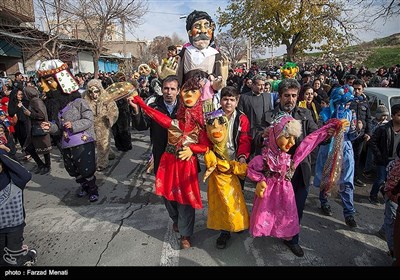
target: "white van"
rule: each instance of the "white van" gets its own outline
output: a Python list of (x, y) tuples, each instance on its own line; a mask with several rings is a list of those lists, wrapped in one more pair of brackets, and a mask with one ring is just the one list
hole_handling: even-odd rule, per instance
[(390, 114), (389, 115), (389, 120), (391, 117), (391, 107), (396, 104), (400, 104), (400, 88), (378, 87), (366, 87), (365, 89), (364, 87), (364, 92), (368, 99), (372, 117), (375, 117), (376, 110), (379, 105), (385, 105), (388, 109)]

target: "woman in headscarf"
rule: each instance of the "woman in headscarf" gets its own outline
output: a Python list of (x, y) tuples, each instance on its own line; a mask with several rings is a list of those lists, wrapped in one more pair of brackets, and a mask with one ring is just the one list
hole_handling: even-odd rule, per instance
[[(32, 156), (37, 165), (36, 169), (34, 171), (35, 174), (39, 174), (44, 175), (50, 172), (51, 167), (50, 156), (50, 152), (52, 148), (51, 141), (49, 133), (45, 133), (37, 134), (34, 131), (40, 127), (41, 122), (48, 121), (48, 117), (46, 107), (43, 101), (39, 96), (39, 91), (34, 87), (28, 86), (24, 88), (24, 93), (29, 101), (29, 105), (27, 109), (20, 102), (17, 106), (21, 107), (24, 113), (27, 117), (26, 123), (28, 132), (24, 147), (27, 152)], [(42, 154), (44, 158), (44, 162), (39, 156), (39, 154)]]

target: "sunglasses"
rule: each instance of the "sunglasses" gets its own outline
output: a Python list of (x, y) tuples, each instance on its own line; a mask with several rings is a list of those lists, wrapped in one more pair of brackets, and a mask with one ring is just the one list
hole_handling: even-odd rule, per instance
[(222, 117), (221, 115), (220, 117), (216, 118), (209, 119), (206, 121), (207, 125), (211, 125), (209, 126), (213, 125), (214, 121), (215, 120), (217, 119), (220, 125), (222, 125), (226, 123), (226, 121), (227, 123), (226, 118)]

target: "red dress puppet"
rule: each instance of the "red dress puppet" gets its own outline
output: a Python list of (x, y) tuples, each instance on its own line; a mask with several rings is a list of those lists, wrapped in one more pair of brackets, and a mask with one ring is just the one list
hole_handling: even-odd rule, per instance
[(166, 149), (161, 158), (159, 167), (156, 176), (156, 194), (162, 196), (171, 201), (176, 201), (181, 204), (188, 204), (197, 209), (202, 208), (202, 204), (198, 179), (198, 161), (195, 154), (201, 153), (205, 153), (211, 145), (207, 137), (204, 122), (199, 81), (197, 78), (191, 78), (183, 86), (180, 93), (181, 100), (177, 114), (177, 119), (171, 119), (166, 115), (146, 105), (142, 99), (138, 96), (133, 97), (133, 102), (140, 106), (143, 111), (151, 118), (164, 128), (168, 129), (168, 142)]

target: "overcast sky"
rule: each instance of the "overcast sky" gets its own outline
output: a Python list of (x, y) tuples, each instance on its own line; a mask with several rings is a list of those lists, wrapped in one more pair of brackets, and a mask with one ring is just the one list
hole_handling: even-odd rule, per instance
[[(188, 15), (194, 10), (198, 10), (207, 12), (212, 17), (214, 21), (217, 21), (217, 8), (220, 7), (223, 9), (227, 6), (228, 1), (222, 0), (187, 0), (183, 1), (169, 0), (148, 0), (149, 6), (149, 11), (143, 20), (143, 24), (134, 30), (133, 34), (126, 36), (130, 39), (151, 40), (157, 36), (171, 36), (174, 32), (186, 42), (188, 38), (185, 28), (186, 18), (180, 19), (180, 16)], [(366, 41), (370, 41), (374, 39), (383, 37), (400, 32), (400, 17), (395, 17), (388, 21), (383, 26), (383, 22), (378, 20), (373, 27), (378, 31), (376, 32), (363, 32), (358, 35), (361, 40)], [(284, 47), (280, 47), (274, 55), (281, 55), (286, 52)], [(270, 53), (265, 56), (270, 58)], [(217, 26), (216, 34), (218, 34), (218, 28)]]

